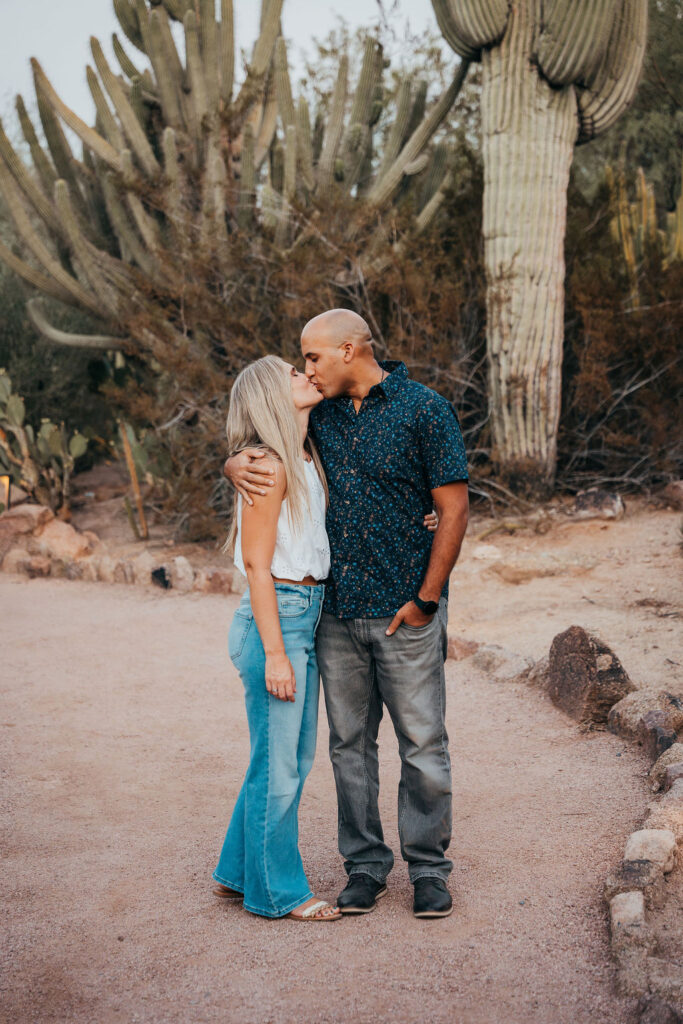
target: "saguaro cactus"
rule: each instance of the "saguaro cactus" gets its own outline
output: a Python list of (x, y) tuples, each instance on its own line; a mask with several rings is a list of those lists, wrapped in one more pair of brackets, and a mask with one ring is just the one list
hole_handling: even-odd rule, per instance
[(482, 62), (482, 123), (485, 178), (483, 220), (487, 282), (487, 330), (491, 418), (497, 461), (512, 483), (541, 493), (553, 483), (560, 401), (564, 295), (564, 241), (566, 218), (566, 191), (574, 144), (586, 142), (612, 125), (634, 96), (645, 50), (648, 0), (467, 0), (431, 0), (440, 28), (449, 45), (463, 58)]

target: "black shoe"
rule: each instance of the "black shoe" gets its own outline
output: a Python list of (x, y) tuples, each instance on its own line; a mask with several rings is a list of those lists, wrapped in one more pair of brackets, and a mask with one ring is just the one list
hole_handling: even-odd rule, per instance
[(417, 878), (414, 884), (414, 891), (413, 912), (415, 917), (422, 918), (448, 917), (452, 912), (452, 900), (444, 881), (431, 877)]
[(356, 873), (351, 875), (347, 884), (337, 900), (337, 905), (343, 914), (364, 914), (373, 911), (376, 906), (376, 900), (386, 894), (387, 890), (386, 885), (377, 881), (369, 875), (364, 873)]

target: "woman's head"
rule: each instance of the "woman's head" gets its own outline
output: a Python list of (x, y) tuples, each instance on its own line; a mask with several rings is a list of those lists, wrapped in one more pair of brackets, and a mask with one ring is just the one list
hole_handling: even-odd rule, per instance
[[(286, 474), (288, 510), (293, 524), (301, 524), (308, 495), (302, 459), (301, 426), (296, 412), (312, 408), (323, 400), (323, 396), (309, 380), (293, 366), (276, 356), (267, 355), (246, 366), (235, 379), (231, 392), (226, 428), (229, 451), (235, 453), (248, 447), (267, 448), (281, 460)], [(315, 452), (316, 469), (322, 475), (322, 469)]]

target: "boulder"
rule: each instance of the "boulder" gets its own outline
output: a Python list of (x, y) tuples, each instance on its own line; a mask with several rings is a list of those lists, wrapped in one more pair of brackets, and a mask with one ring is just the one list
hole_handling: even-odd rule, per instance
[(634, 740), (646, 749), (653, 758), (657, 758), (666, 750), (676, 743), (678, 731), (683, 727), (683, 699), (678, 693), (661, 690), (639, 690), (629, 694), (613, 706), (609, 712), (607, 722), (609, 730), (627, 739)]
[(617, 950), (637, 946), (650, 946), (652, 941), (645, 919), (645, 905), (643, 893), (639, 890), (616, 894), (610, 901), (610, 921), (612, 942), (613, 948)]
[(547, 689), (549, 682), (549, 656), (545, 655), (520, 674), (517, 681), (530, 685), (538, 686), (543, 689)]
[(181, 593), (186, 593), (193, 589), (194, 577), (194, 571), (190, 562), (183, 556), (176, 556), (170, 566), (170, 572), (171, 584), (174, 589)]
[(30, 557), (25, 567), (25, 571), (29, 578), (35, 578), (48, 577), (51, 573), (51, 562), (48, 556), (37, 555)]
[(683, 1021), (683, 1013), (680, 1014), (660, 997), (656, 995), (648, 994), (641, 997), (639, 1001), (637, 1009), (639, 1014), (639, 1024), (681, 1024)]
[(5, 555), (1, 567), (2, 571), (6, 573), (22, 573), (26, 571), (26, 567), (31, 557), (24, 548), (16, 547), (12, 547)]
[(676, 849), (676, 839), (673, 833), (667, 829), (642, 829), (631, 834), (627, 841), (624, 856), (624, 862), (630, 862), (649, 861), (659, 866), (664, 873), (670, 872), (674, 868)]
[(577, 493), (573, 508), (574, 517), (581, 520), (597, 518), (602, 519), (619, 519), (623, 517), (625, 510), (624, 503), (618, 494), (595, 487)]
[[(40, 553), (48, 556), (66, 561), (73, 560), (86, 556), (93, 551), (93, 543), (91, 539), (80, 533), (69, 524), (53, 518), (44, 525), (37, 534), (37, 540), (40, 547)], [(90, 537), (96, 537), (92, 533)]]
[(131, 564), (134, 582), (139, 585), (151, 585), (152, 581), (151, 573), (159, 563), (149, 551), (144, 550), (132, 560)]
[(613, 705), (620, 701), (635, 688), (615, 654), (598, 638), (577, 625), (554, 637), (550, 650), (548, 672), (548, 693), (555, 704), (581, 724), (604, 724)]
[(193, 585), (193, 590), (204, 593), (227, 594), (232, 593), (233, 581), (233, 576), (241, 575), (235, 570), (226, 570), (215, 567), (208, 567), (198, 572)]
[(98, 555), (94, 560), (97, 578), (100, 582), (111, 583), (116, 582), (116, 570), (118, 563), (116, 559), (106, 553)]
[(478, 642), (462, 637), (449, 635), (448, 640), (448, 649), (447, 658), (458, 661), (463, 660), (471, 656), (479, 649), (480, 645)]
[(666, 771), (669, 766), (683, 761), (683, 743), (677, 742), (665, 751), (657, 760), (650, 770), (649, 775), (652, 782), (652, 790), (655, 792), (662, 788)]
[(645, 902), (648, 907), (661, 907), (665, 901), (666, 896), (664, 878), (664, 873), (659, 865), (648, 860), (625, 860), (607, 876), (604, 886), (604, 895), (608, 904), (616, 894), (637, 890), (642, 891), (644, 896)]
[(674, 509), (679, 511), (683, 511), (683, 480), (676, 480), (669, 483), (663, 490), (662, 495), (668, 505)]
[(505, 681), (512, 679), (529, 670), (534, 660), (501, 646), (493, 644), (485, 644), (479, 646), (477, 650), (472, 656), (472, 664), (496, 680)]
[(23, 504), (11, 507), (0, 515), (0, 559), (2, 559), (11, 548), (20, 546), (21, 538), (27, 538), (37, 530), (55, 518), (52, 511), (45, 506), (29, 504)]
[(648, 817), (643, 827), (647, 829), (668, 829), (673, 832), (678, 843), (683, 841), (683, 779), (677, 779), (672, 785), (668, 792), (655, 803), (650, 804)]
[(674, 764), (669, 765), (665, 770), (664, 779), (662, 787), (665, 793), (669, 791), (676, 781), (683, 778), (683, 760)]

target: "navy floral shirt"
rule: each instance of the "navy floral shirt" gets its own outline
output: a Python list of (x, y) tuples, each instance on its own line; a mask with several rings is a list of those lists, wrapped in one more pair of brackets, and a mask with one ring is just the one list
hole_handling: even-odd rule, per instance
[(425, 515), (433, 509), (431, 490), (452, 482), (467, 480), (467, 459), (458, 420), (452, 405), (435, 391), (409, 378), (404, 363), (389, 360), (380, 364), (389, 374), (382, 383), (373, 386), (356, 413), (351, 399), (345, 396), (324, 401), (312, 411), (310, 426), (326, 472), (330, 496), (326, 522), (331, 548), (331, 568), (326, 589), (324, 610), (340, 618), (371, 618), (391, 616), (416, 593), (423, 581), (429, 559), (433, 536), (422, 523)]

